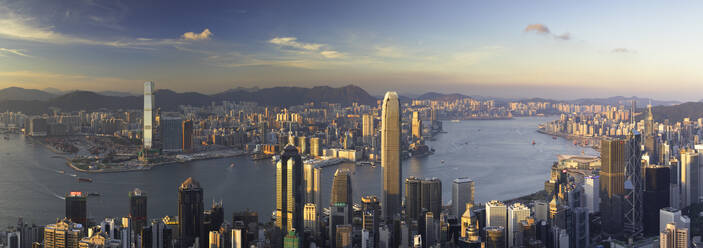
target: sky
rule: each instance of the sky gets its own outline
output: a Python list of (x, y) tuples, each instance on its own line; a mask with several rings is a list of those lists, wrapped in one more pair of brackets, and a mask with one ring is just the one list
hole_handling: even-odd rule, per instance
[(41, 89), (141, 92), (143, 81), (154, 81), (157, 88), (206, 93), (214, 93), (238, 87), (310, 86), (327, 85), (332, 86), (357, 85), (377, 96), (390, 89), (405, 94), (418, 94), (430, 91), (501, 97), (546, 97), (556, 99), (568, 99), (584, 97), (630, 96), (651, 97), (664, 100), (698, 101), (703, 97), (703, 51), (703, 2), (693, 1), (331, 1), (156, 1), (80, 0), (74, 1), (0, 0), (0, 88), (13, 86)]

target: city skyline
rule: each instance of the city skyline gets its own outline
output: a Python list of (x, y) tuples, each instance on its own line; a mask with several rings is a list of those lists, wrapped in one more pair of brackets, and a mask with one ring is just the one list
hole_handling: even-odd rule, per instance
[(136, 93), (142, 81), (153, 80), (169, 90), (211, 93), (238, 87), (304, 86), (356, 84), (377, 95), (389, 90), (403, 89), (400, 94), (434, 91), (503, 97), (531, 97), (574, 98), (589, 96), (639, 95), (671, 100), (700, 100), (695, 92), (700, 90), (696, 43), (702, 39), (692, 31), (700, 21), (696, 2), (688, 6), (650, 2), (634, 4), (597, 2), (581, 3), (523, 3), (449, 2), (438, 5), (412, 1), (400, 7), (393, 3), (348, 2), (190, 3), (148, 4), (139, 2), (101, 1), (76, 2), (2, 1), (0, 5), (0, 21), (4, 28), (0, 30), (0, 87), (44, 88), (126, 91)]

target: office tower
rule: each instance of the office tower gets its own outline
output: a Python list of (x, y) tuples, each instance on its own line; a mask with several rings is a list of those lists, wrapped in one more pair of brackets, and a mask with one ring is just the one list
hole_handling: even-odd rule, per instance
[(669, 184), (670, 174), (669, 167), (655, 165), (651, 165), (644, 168), (645, 187), (643, 197), (645, 203), (643, 207), (643, 216), (644, 232), (645, 236), (653, 236), (660, 232), (659, 227), (659, 215), (660, 209), (669, 207)]
[(455, 179), (452, 184), (452, 205), (451, 212), (454, 216), (461, 217), (464, 212), (467, 203), (474, 203), (475, 182), (472, 180), (464, 177)]
[(600, 184), (599, 180), (599, 176), (585, 176), (584, 179), (584, 184), (583, 184), (585, 200), (585, 207), (589, 209), (589, 213), (601, 212), (599, 207), (600, 203), (599, 184)]
[(438, 236), (439, 228), (437, 222), (438, 222), (432, 212), (426, 212), (424, 217), (425, 229), (422, 233), (423, 239), (422, 241), (425, 247), (434, 247), (438, 240)]
[(305, 230), (308, 230), (316, 236), (317, 236), (319, 223), (318, 223), (317, 219), (317, 214), (316, 205), (312, 203), (306, 203), (304, 207), (304, 224)]
[(413, 220), (418, 220), (420, 217), (422, 200), (421, 202), (421, 180), (417, 178), (413, 177), (408, 177), (405, 181), (405, 214), (406, 218)]
[(121, 223), (120, 237), (121, 239), (121, 247), (131, 247), (136, 244), (133, 241), (133, 235), (132, 224), (131, 219), (127, 217), (123, 217)]
[(257, 212), (247, 210), (247, 211), (234, 212), (232, 218), (233, 230), (238, 228), (243, 230), (244, 239), (243, 243), (245, 247), (250, 247), (248, 241), (252, 242), (258, 239), (259, 232), (258, 227), (258, 216)]
[(203, 197), (203, 190), (198, 182), (189, 177), (180, 186), (178, 190), (178, 214), (180, 242), (181, 247), (188, 247), (194, 245), (196, 238), (198, 238), (200, 247), (206, 247), (207, 240), (203, 226), (202, 215), (204, 210)]
[(430, 178), (421, 180), (421, 208), (427, 211), (432, 212), (435, 219), (439, 218), (442, 207), (442, 186), (441, 181), (437, 178)]
[(352, 246), (352, 225), (350, 224), (344, 224), (346, 225), (341, 225), (337, 226), (336, 232), (334, 238), (335, 236), (335, 240), (334, 244), (336, 245), (330, 247), (345, 248), (351, 248)]
[(433, 213), (436, 218), (438, 218), (441, 211), (441, 201), (442, 193), (440, 180), (436, 178), (420, 179), (413, 177), (406, 178), (405, 186), (406, 185), (405, 199), (406, 199), (405, 213), (407, 217), (413, 220), (422, 221), (425, 211), (429, 211)]
[(680, 166), (681, 170), (680, 184), (679, 182), (681, 194), (680, 196), (681, 202), (681, 207), (684, 208), (698, 202), (699, 194), (699, 168), (700, 158), (699, 153), (692, 150), (681, 150), (681, 162)]
[(664, 231), (660, 232), (660, 246), (658, 247), (665, 248), (688, 248), (690, 241), (689, 233), (689, 229), (687, 228), (680, 227), (673, 223), (667, 223)]
[[(246, 228), (245, 228), (243, 223), (239, 222), (240, 223), (233, 223), (233, 228), (231, 231), (231, 238), (232, 248), (244, 248), (248, 247), (246, 241)], [(239, 226), (237, 225), (240, 224)]]
[(589, 247), (590, 236), (589, 223), (590, 221), (588, 209), (583, 207), (577, 207), (573, 208), (569, 208), (567, 216), (570, 220), (569, 220), (566, 228), (569, 235), (569, 247), (576, 248), (585, 248)]
[(384, 220), (390, 220), (401, 211), (401, 176), (402, 178), (400, 155), (401, 155), (400, 146), (401, 137), (400, 118), (400, 105), (398, 100), (398, 96), (396, 92), (387, 92), (384, 98), (382, 108), (381, 143), (381, 164), (383, 172), (383, 199), (382, 203)]
[(534, 217), (538, 222), (541, 221), (547, 221), (549, 217), (549, 205), (547, 202), (539, 200), (540, 201), (534, 201), (533, 207)]
[(193, 150), (193, 122), (190, 120), (184, 120), (182, 123), (182, 139), (183, 137), (182, 144), (182, 151), (188, 153), (192, 152)]
[(72, 222), (80, 224), (85, 228), (87, 228), (87, 202), (86, 195), (82, 192), (71, 192), (66, 194), (65, 201), (65, 214), (66, 218)]
[(220, 233), (217, 231), (210, 231), (209, 234), (209, 248), (221, 248), (221, 246), (220, 239), (221, 241)]
[(218, 231), (224, 222), (224, 209), (222, 201), (218, 202), (213, 201), (211, 209), (204, 211), (203, 218), (203, 227), (206, 233), (210, 231)]
[(129, 192), (129, 201), (130, 199), (129, 208), (129, 216), (132, 220), (134, 227), (135, 232), (141, 233), (142, 229), (147, 223), (147, 195), (141, 190), (136, 187), (133, 191)]
[(303, 173), (304, 168), (302, 160), (297, 148), (289, 144), (284, 148), (279, 161), (276, 166), (276, 209), (275, 238), (271, 241), (279, 248), (284, 238), (284, 234), (290, 234), (291, 231), (295, 231), (298, 236), (298, 240), (302, 239), (301, 233), (304, 228), (303, 216), (305, 192)]
[(79, 248), (79, 240), (81, 239), (83, 226), (81, 224), (72, 222), (69, 219), (65, 218), (56, 223), (47, 225), (44, 229), (44, 248)]
[(505, 248), (506, 246), (504, 232), (505, 234), (505, 228), (502, 226), (488, 226), (485, 228), (486, 236), (485, 247), (488, 248)]
[(161, 136), (162, 148), (163, 152), (171, 153), (175, 153), (182, 152), (183, 144), (183, 121), (180, 116), (172, 115), (167, 115), (165, 114), (160, 117), (160, 132)]
[(667, 223), (674, 223), (678, 227), (689, 228), (691, 220), (686, 216), (682, 215), (680, 210), (674, 208), (668, 207), (660, 210), (659, 225), (659, 232), (665, 231)]
[(155, 106), (155, 101), (153, 93), (154, 89), (154, 83), (150, 81), (144, 83), (144, 105), (143, 128), (144, 126), (143, 135), (143, 148), (147, 150), (152, 149), (153, 135), (153, 109)]
[(145, 240), (149, 242), (152, 245), (148, 246), (142, 245), (142, 248), (171, 248), (172, 246), (173, 232), (171, 228), (166, 225), (163, 221), (157, 219), (152, 221), (150, 225), (145, 226), (142, 230), (142, 244), (145, 244)]
[(380, 221), (381, 211), (379, 202), (376, 196), (372, 195), (373, 196), (365, 196), (361, 198), (362, 204), (362, 229), (368, 232), (370, 243), (374, 245), (372, 247), (378, 247)]
[(299, 152), (301, 155), (305, 155), (309, 153), (308, 148), (308, 141), (307, 137), (303, 136), (302, 137), (298, 137), (298, 146)]
[(602, 230), (607, 236), (616, 236), (620, 234), (624, 228), (623, 221), (624, 212), (623, 211), (623, 201), (624, 195), (626, 152), (627, 154), (626, 140), (622, 139), (606, 138), (601, 141), (601, 169), (599, 177), (600, 187), (600, 196), (601, 200), (600, 205), (602, 225)]
[[(329, 237), (335, 237), (338, 226), (343, 225), (352, 224), (353, 211), (352, 206), (352, 189), (350, 173), (348, 169), (337, 169), (334, 176), (330, 198), (330, 208), (331, 212), (329, 220)], [(336, 240), (330, 239), (331, 247), (336, 247)]]
[(369, 114), (364, 114), (362, 117), (362, 135), (364, 138), (373, 136), (374, 134), (374, 124), (373, 115)]
[(669, 164), (670, 172), (670, 187), (669, 191), (670, 197), (670, 206), (674, 208), (680, 208), (681, 202), (681, 196), (680, 187), (681, 179), (680, 181), (681, 175), (681, 167), (679, 162), (676, 158), (672, 159)]
[(642, 174), (641, 135), (637, 130), (633, 129), (627, 138), (625, 175), (626, 179), (624, 187), (625, 191), (624, 204), (624, 223), (623, 223), (626, 233), (630, 236), (635, 236), (640, 234), (643, 230), (643, 198), (644, 182)]
[(507, 227), (507, 216), (506, 218), (507, 211), (506, 207), (504, 203), (496, 200), (492, 200), (485, 204), (486, 210), (486, 226), (496, 226)]
[(315, 197), (316, 195), (316, 187), (314, 186), (320, 185), (318, 184), (320, 183), (315, 181), (315, 171), (316, 165), (311, 163), (304, 163), (303, 175), (305, 183), (305, 203), (315, 203), (316, 201)]
[(320, 150), (320, 138), (318, 137), (312, 137), (309, 139), (310, 147), (310, 156), (314, 157), (318, 157), (321, 155)]
[(520, 246), (520, 244), (515, 242), (516, 240), (516, 236), (519, 231), (519, 223), (527, 219), (530, 215), (530, 209), (526, 206), (520, 203), (516, 203), (509, 206), (507, 210), (508, 223), (507, 230), (508, 231), (507, 236), (507, 241), (508, 247), (513, 247)]
[(21, 248), (21, 235), (19, 231), (10, 231), (6, 233), (7, 235), (5, 240), (7, 244), (6, 248)]
[(649, 160), (651, 164), (660, 164), (661, 162), (659, 156), (659, 152), (658, 150), (659, 146), (657, 140), (657, 135), (654, 126), (654, 122), (651, 104), (647, 104), (647, 113), (645, 117), (644, 136), (644, 144), (645, 150), (649, 156)]
[(422, 135), (422, 120), (420, 119), (419, 112), (417, 111), (413, 111), (412, 118), (412, 125), (411, 130), (412, 128), (412, 138), (415, 139), (421, 139)]

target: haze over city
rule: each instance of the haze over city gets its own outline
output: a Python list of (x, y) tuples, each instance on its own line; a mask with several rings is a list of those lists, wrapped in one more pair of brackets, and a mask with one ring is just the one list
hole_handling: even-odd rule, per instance
[(396, 2), (358, 1), (237, 1), (233, 2), (163, 1), (21, 1), (3, 0), (0, 6), (0, 87), (16, 86), (35, 89), (56, 88), (61, 90), (126, 91), (137, 93), (140, 83), (147, 80), (159, 81), (159, 87), (180, 92), (191, 91), (214, 93), (237, 87), (308, 86), (324, 85), (337, 86), (352, 84), (359, 85), (375, 95), (394, 89), (409, 95), (432, 91), (501, 97), (570, 99), (582, 97), (637, 96), (666, 100), (697, 101), (703, 88), (699, 45), (703, 40), (698, 31), (703, 18), (699, 13), (702, 3), (622, 2), (599, 1), (571, 2), (524, 1), (519, 2), (483, 1), (449, 1), (438, 3), (419, 1)]

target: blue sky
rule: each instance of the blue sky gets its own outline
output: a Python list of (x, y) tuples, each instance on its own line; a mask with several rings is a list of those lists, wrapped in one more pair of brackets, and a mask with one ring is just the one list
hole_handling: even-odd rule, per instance
[(507, 97), (548, 97), (561, 99), (594, 96), (632, 95), (681, 100), (698, 100), (703, 89), (701, 64), (703, 17), (700, 2), (600, 1), (288, 1), (112, 1), (92, 0), (70, 1), (0, 1), (0, 87), (9, 87), (108, 90), (139, 92), (143, 81), (154, 80), (158, 88), (212, 93), (237, 87), (303, 86), (356, 84), (377, 95), (389, 89), (409, 93), (436, 91)]

